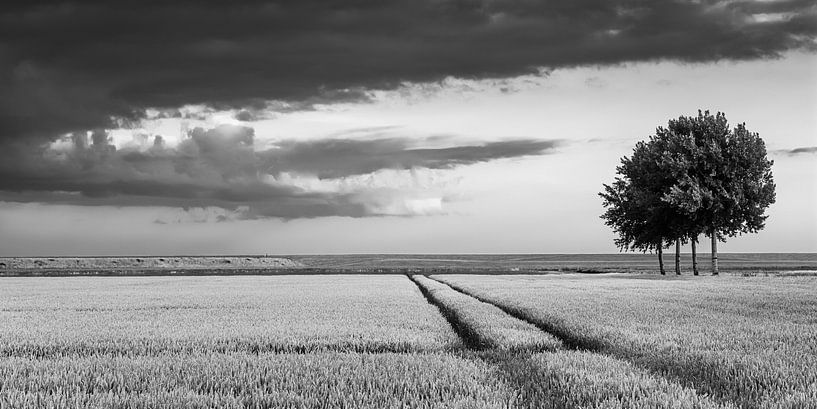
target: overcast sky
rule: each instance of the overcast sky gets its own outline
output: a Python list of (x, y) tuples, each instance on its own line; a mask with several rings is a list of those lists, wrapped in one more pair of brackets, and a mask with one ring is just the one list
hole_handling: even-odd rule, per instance
[(712, 1), (587, 0), (557, 1), (459, 0), (242, 2), (216, 1), (157, 2), (124, 0), (72, 2), (28, 0), (2, 3), (0, 14), (0, 255), (403, 253), (614, 253), (613, 234), (598, 216), (604, 211), (597, 193), (613, 179), (619, 159), (671, 118), (697, 114), (698, 108), (724, 112), (732, 125), (743, 122), (766, 141), (778, 190), (764, 231), (728, 240), (722, 252), (817, 252), (817, 6), (812, 0)]

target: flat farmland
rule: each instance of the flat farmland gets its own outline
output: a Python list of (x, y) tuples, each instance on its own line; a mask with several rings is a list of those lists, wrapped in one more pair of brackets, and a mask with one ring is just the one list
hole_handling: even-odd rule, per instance
[(304, 352), (328, 350), (366, 352), (398, 352), (448, 350), (457, 347), (459, 340), (435, 308), (427, 303), (414, 285), (404, 275), (309, 276), (292, 275), (264, 277), (150, 277), (8, 278), (0, 290), (0, 352), (7, 356), (35, 354), (52, 355), (97, 353), (126, 354), (135, 350), (148, 354), (170, 351), (221, 352), (233, 351), (256, 352)]
[(597, 276), (570, 275), (502, 276), (442, 275), (432, 277), (477, 298), (498, 306), (512, 315), (522, 318), (555, 335), (574, 348), (612, 357), (696, 390), (721, 402), (733, 403), (743, 407), (817, 407), (817, 309), (817, 277), (692, 277), (663, 279), (655, 276), (618, 274)]
[(511, 399), (491, 375), (491, 365), (446, 352), (460, 350), (460, 340), (445, 320), (405, 275), (352, 276), (210, 277), (126, 277), (4, 278), (0, 292), (0, 407), (316, 407), (388, 407), (406, 404), (422, 407), (497, 406)]
[[(359, 255), (221, 256), (86, 257), (0, 257), (0, 276), (88, 276), (228, 275), (350, 274), (393, 274), (415, 273), (428, 274), (451, 273), (497, 274), (518, 273), (540, 274), (544, 272), (582, 272), (595, 273), (620, 272), (657, 273), (658, 263), (655, 254), (623, 253), (619, 254), (403, 254)], [(719, 258), (721, 272), (725, 274), (810, 273), (817, 271), (817, 253), (720, 253)], [(709, 274), (711, 266), (708, 253), (698, 253), (701, 274)], [(681, 261), (684, 274), (689, 274), (691, 269), (691, 254), (681, 253)], [(672, 269), (673, 255), (668, 252), (663, 256), (668, 270)]]
[(202, 277), (7, 277), (0, 279), (0, 407), (242, 408), (246, 407), (451, 408), (797, 408), (817, 406), (817, 380), (811, 370), (817, 363), (817, 278), (805, 276), (680, 278), (630, 274), (468, 275), (411, 276), (387, 274)]
[[(288, 256), (293, 262), (310, 268), (339, 269), (355, 271), (406, 269), (425, 272), (480, 273), (488, 272), (492, 273), (523, 272), (540, 273), (545, 271), (614, 272), (657, 272), (658, 268), (657, 256), (652, 254), (630, 253), (613, 254), (444, 254), (434, 255), (424, 254), (352, 255)], [(817, 253), (719, 253), (719, 261), (722, 272), (729, 273), (799, 271), (817, 271)], [(699, 265), (702, 273), (710, 273), (710, 253), (700, 252), (698, 256)], [(691, 253), (681, 253), (681, 261), (684, 274), (689, 274), (691, 270)], [(668, 269), (672, 269), (673, 255), (666, 249), (664, 260)]]

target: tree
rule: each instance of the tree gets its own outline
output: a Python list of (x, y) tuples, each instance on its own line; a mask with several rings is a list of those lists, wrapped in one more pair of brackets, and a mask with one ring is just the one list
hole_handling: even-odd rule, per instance
[(758, 231), (763, 228), (766, 218), (765, 211), (775, 200), (774, 185), (771, 171), (772, 161), (768, 160), (764, 143), (757, 133), (752, 133), (742, 124), (730, 130), (724, 114), (699, 111), (697, 117), (680, 117), (676, 120), (670, 120), (667, 127), (658, 127), (648, 141), (637, 143), (630, 158), (624, 157), (616, 170), (618, 175), (612, 185), (604, 185), (604, 191), (600, 195), (604, 200), (605, 212), (601, 217), (619, 235), (615, 242), (620, 250), (658, 251), (661, 273), (664, 274), (662, 250), (665, 245), (676, 244), (676, 273), (680, 275), (680, 244), (690, 241), (692, 249), (694, 274), (698, 275), (696, 243), (699, 236), (705, 233), (711, 236), (713, 274), (718, 275), (717, 252), (717, 241), (740, 234)]
[(665, 182), (668, 184), (661, 187), (663, 191), (662, 200), (675, 208), (679, 216), (675, 221), (676, 243), (676, 273), (680, 268), (680, 243), (690, 241), (692, 252), (693, 275), (699, 275), (696, 246), (698, 237), (701, 233), (700, 222), (697, 218), (697, 211), (701, 198), (698, 182), (690, 175), (695, 175), (695, 168), (700, 150), (695, 144), (694, 139), (690, 135), (688, 124), (683, 117), (677, 121), (669, 120), (668, 128), (658, 127), (653, 140), (661, 144), (662, 155), (658, 160), (662, 170), (666, 175)]
[[(765, 144), (758, 134), (749, 131), (743, 123), (730, 130), (724, 114), (719, 112), (713, 116), (707, 111), (699, 111), (697, 117), (682, 117), (668, 122), (668, 128), (659, 128), (658, 133), (662, 133), (672, 142), (668, 145), (664, 165), (671, 170), (675, 181), (662, 199), (683, 214), (687, 236), (693, 242), (703, 232), (711, 237), (713, 274), (718, 275), (717, 241), (745, 233), (753, 233), (763, 229), (767, 217), (764, 212), (775, 200), (775, 186), (771, 170), (773, 162), (767, 158)], [(697, 260), (693, 259), (694, 266)]]
[(618, 236), (614, 241), (618, 248), (623, 251), (639, 251), (646, 252), (655, 249), (658, 254), (660, 273), (665, 274), (662, 251), (662, 239), (652, 228), (651, 220), (653, 216), (649, 204), (650, 200), (646, 198), (644, 193), (635, 188), (631, 182), (624, 178), (619, 177), (610, 185), (604, 185), (605, 191), (599, 194), (604, 200), (604, 206), (608, 208), (602, 216), (607, 225), (612, 227)]
[[(679, 238), (678, 230), (682, 215), (676, 207), (670, 205), (662, 199), (666, 189), (672, 182), (662, 165), (662, 156), (665, 151), (664, 142), (652, 136), (649, 141), (637, 143), (631, 157), (621, 158), (621, 165), (617, 167), (618, 175), (611, 185), (604, 184), (604, 191), (598, 194), (604, 199), (605, 213), (600, 217), (619, 235), (614, 241), (621, 251), (640, 251), (644, 252), (657, 250), (661, 275), (665, 274), (663, 262), (663, 247)], [(680, 272), (676, 256), (676, 273)]]

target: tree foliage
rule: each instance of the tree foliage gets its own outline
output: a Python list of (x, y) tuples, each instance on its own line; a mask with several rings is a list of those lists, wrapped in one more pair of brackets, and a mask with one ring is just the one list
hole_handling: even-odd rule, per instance
[(667, 127), (658, 127), (648, 140), (637, 143), (631, 156), (622, 158), (615, 180), (599, 194), (604, 200), (605, 212), (601, 217), (617, 233), (616, 244), (621, 250), (651, 251), (679, 239), (682, 243), (693, 240), (703, 233), (712, 234), (719, 239), (744, 233), (756, 232), (763, 228), (767, 217), (764, 212), (775, 200), (774, 185), (771, 169), (773, 162), (767, 159), (765, 144), (758, 134), (751, 132), (742, 124), (730, 130), (725, 115), (699, 111), (697, 117), (682, 117), (669, 121)]
[(664, 188), (670, 181), (662, 166), (661, 159), (663, 152), (663, 145), (652, 136), (648, 142), (639, 142), (634, 149), (632, 156), (622, 158), (621, 165), (617, 167), (618, 176), (611, 185), (604, 185), (605, 191), (600, 194), (607, 209), (602, 218), (619, 234), (614, 243), (622, 250), (635, 250), (644, 252), (657, 249), (675, 237), (674, 231), (682, 216), (676, 209), (663, 199), (665, 193)]
[(746, 233), (755, 233), (763, 228), (767, 217), (765, 210), (775, 202), (775, 188), (771, 168), (774, 162), (768, 159), (764, 142), (757, 133), (750, 132), (743, 123), (730, 130), (725, 115), (699, 111), (698, 117), (684, 117), (669, 121), (668, 128), (659, 128), (656, 133), (668, 141), (663, 167), (669, 171), (674, 182), (669, 187), (661, 199), (683, 214), (685, 229), (689, 236), (703, 233), (714, 234), (719, 238)]

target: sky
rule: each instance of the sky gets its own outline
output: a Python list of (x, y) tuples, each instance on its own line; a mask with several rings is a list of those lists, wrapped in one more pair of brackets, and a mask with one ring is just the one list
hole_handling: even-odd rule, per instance
[(614, 234), (599, 217), (604, 210), (598, 191), (613, 180), (619, 160), (671, 119), (696, 114), (699, 109), (724, 112), (732, 126), (742, 123), (765, 139), (778, 197), (761, 232), (728, 239), (719, 249), (728, 252), (817, 252), (817, 4), (803, 0), (719, 1), (578, 0), (574, 1), (438, 0), (325, 2), (316, 0), (267, 2), (181, 1), (172, 3), (128, 0), (71, 2), (40, 0), (4, 2), (0, 9), (0, 256), (97, 255), (405, 253), (615, 253)]

